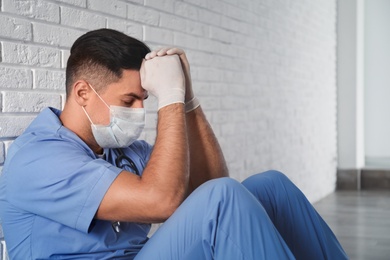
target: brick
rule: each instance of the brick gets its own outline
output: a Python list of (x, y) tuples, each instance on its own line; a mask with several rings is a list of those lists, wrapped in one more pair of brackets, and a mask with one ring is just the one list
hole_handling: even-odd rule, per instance
[(182, 31), (184, 32), (186, 29), (186, 25), (183, 21), (183, 18), (175, 15), (162, 13), (160, 15), (159, 26), (163, 28), (171, 29), (175, 30)]
[(199, 67), (193, 69), (197, 71), (197, 79), (201, 80), (204, 82), (218, 82), (222, 80), (223, 72), (218, 70), (214, 68), (206, 67)]
[(224, 136), (234, 136), (238, 131), (240, 127), (234, 122), (230, 123), (228, 123), (224, 124), (222, 129), (221, 130), (221, 134)]
[(105, 13), (111, 14), (116, 16), (117, 17), (121, 17), (125, 18), (127, 15), (127, 8), (126, 4), (120, 1), (116, 0), (111, 0), (109, 1), (88, 1), (88, 6), (87, 4), (88, 9), (94, 10)]
[(80, 36), (86, 32), (80, 30), (62, 27), (50, 25), (40, 23), (36, 23), (33, 25), (34, 31), (34, 42), (52, 45), (57, 46), (70, 48), (76, 39)]
[[(200, 7), (207, 8), (209, 4), (209, 2), (208, 4), (209, 0), (182, 0), (185, 2), (195, 5)], [(217, 1), (220, 2), (222, 1)]]
[[(210, 96), (215, 96), (219, 97), (224, 96), (224, 91), (226, 90), (226, 86), (225, 83), (219, 82), (196, 82), (193, 86), (195, 94), (198, 96), (203, 94), (205, 97)], [(201, 104), (204, 97), (203, 96), (199, 98)]]
[(122, 0), (125, 2), (138, 4), (143, 5), (144, 4), (144, 0)]
[(143, 26), (140, 24), (134, 23), (130, 21), (126, 20), (112, 18), (108, 17), (110, 18), (107, 18), (107, 28), (114, 29), (122, 32), (137, 39), (143, 39)]
[(45, 93), (27, 92), (3, 92), (3, 112), (40, 112), (44, 108), (49, 106), (53, 107), (60, 108), (60, 95), (58, 94)]
[[(245, 29), (247, 26), (252, 30), (252, 33), (248, 35), (252, 35), (253, 33), (256, 29), (257, 28), (253, 26), (249, 26), (246, 24), (241, 22), (225, 16), (221, 16), (221, 20), (220, 27), (226, 29), (237, 32), (242, 33), (243, 33), (241, 29)], [(258, 34), (253, 34), (256, 35), (257, 36)]]
[[(199, 37), (199, 41), (198, 46), (199, 44), (199, 50), (206, 52), (210, 52), (212, 53), (220, 50), (221, 44), (216, 41), (211, 39), (205, 38), (203, 38)], [(212, 50), (214, 51), (211, 51)]]
[(221, 110), (227, 111), (228, 110), (235, 110), (238, 108), (245, 107), (249, 109), (248, 105), (247, 107), (247, 102), (245, 98), (234, 96), (227, 96), (221, 100)]
[(220, 69), (229, 70), (229, 71), (233, 70), (236, 71), (240, 71), (247, 66), (247, 63), (244, 61), (236, 57), (231, 57), (219, 55), (215, 55), (215, 57), (210, 61), (209, 66)]
[(35, 117), (35, 115), (25, 116), (26, 115), (14, 116), (5, 116), (0, 114), (0, 123), (1, 127), (0, 132), (0, 138), (13, 138), (18, 136), (24, 132), (24, 131), (27, 127), (32, 121)]
[(2, 9), (4, 12), (8, 12), (24, 16), (35, 19), (58, 23), (60, 19), (59, 16), (59, 6), (55, 4), (42, 0), (9, 0), (7, 1), (3, 1)]
[(221, 107), (220, 102), (222, 101), (219, 98), (215, 97), (202, 97), (201, 102), (200, 102), (203, 109), (209, 111), (215, 111), (220, 109)]
[(248, 84), (252, 83), (251, 79), (251, 75), (246, 74), (245, 72), (241, 72), (231, 71), (224, 70), (222, 73), (223, 76), (222, 77), (226, 79), (230, 84), (235, 84), (233, 83), (240, 84), (238, 83), (244, 84)]
[(144, 41), (151, 42), (156, 42), (163, 45), (173, 45), (173, 33), (172, 31), (153, 27), (145, 26), (145, 28)]
[[(241, 21), (252, 21), (253, 17), (252, 13), (244, 10), (245, 9), (238, 8), (229, 4), (224, 4), (223, 9), (226, 16), (231, 17), (234, 19)], [(211, 3), (211, 8), (214, 10), (220, 9), (221, 8), (219, 4), (213, 3)]]
[[(225, 16), (227, 15), (227, 10), (230, 5), (231, 4), (226, 3), (222, 1), (207, 1), (207, 9), (214, 12), (222, 14)], [(238, 8), (234, 8), (239, 12), (241, 10)]]
[(78, 9), (71, 8), (63, 6), (62, 8), (61, 6), (61, 24), (77, 28), (81, 28), (91, 30), (99, 28), (104, 28), (106, 24), (106, 18), (103, 16), (96, 14), (93, 12), (89, 11), (85, 11)]
[(172, 13), (174, 12), (174, 5), (176, 1), (174, 0), (163, 0), (165, 1), (157, 0), (145, 0), (145, 6), (153, 8), (162, 10), (167, 12)]
[(198, 37), (179, 32), (174, 32), (174, 45), (177, 46), (185, 48), (189, 48), (196, 49), (198, 48)]
[(3, 62), (16, 64), (36, 66), (43, 67), (47, 67), (60, 68), (60, 51), (56, 49), (52, 48), (35, 46), (23, 44), (19, 44), (7, 42), (3, 42)]
[[(126, 29), (126, 24), (127, 20), (125, 19), (121, 19), (109, 17), (107, 17), (107, 28), (117, 30), (124, 33), (126, 32), (127, 28)], [(140, 25), (141, 30), (142, 32), (142, 26)]]
[(32, 74), (31, 70), (27, 69), (19, 69), (15, 68), (3, 67), (0, 66), (0, 89), (31, 89), (32, 87)]
[(209, 24), (217, 26), (221, 26), (222, 22), (221, 22), (223, 17), (221, 14), (214, 12), (212, 12), (206, 9), (199, 9), (199, 12), (198, 17), (199, 21)]
[(210, 26), (209, 29), (209, 34), (211, 39), (212, 39), (226, 43), (231, 43), (233, 39), (233, 38), (237, 37), (237, 34), (236, 34), (231, 31), (226, 30), (218, 27), (212, 26)]
[(129, 22), (126, 22), (125, 24), (126, 28), (125, 33), (130, 36), (131, 36), (139, 40), (142, 40), (144, 36), (144, 31), (142, 26), (138, 24)]
[(210, 114), (209, 120), (214, 124), (224, 124), (232, 121), (229, 114), (223, 111), (212, 111)]
[[(185, 49), (186, 55), (192, 67), (200, 66), (204, 66), (206, 64), (210, 64), (214, 58), (215, 55), (199, 50), (197, 50)], [(198, 39), (199, 49), (200, 49), (203, 43), (201, 38)]]
[(34, 83), (34, 89), (51, 90), (56, 90), (65, 91), (65, 71), (60, 71), (40, 70), (36, 70), (34, 74), (35, 74)]
[(64, 3), (81, 7), (86, 8), (87, 4), (87, 0), (56, 0), (58, 3), (58, 1)]
[(0, 37), (2, 37), (10, 39), (16, 39), (20, 40), (29, 41), (32, 39), (32, 30), (31, 23), (23, 20), (11, 17), (1, 16), (0, 17), (0, 25), (1, 23)]
[(197, 22), (189, 20), (185, 20), (186, 27), (185, 32), (189, 33), (190, 34), (196, 35), (204, 37), (208, 35), (209, 28), (207, 25)]
[(130, 5), (128, 5), (127, 12), (127, 18), (133, 21), (144, 23), (144, 24), (157, 26), (159, 22), (159, 12), (142, 6)]
[(61, 50), (61, 68), (66, 68), (68, 59), (70, 55), (70, 50)]
[(199, 8), (197, 8), (197, 7), (184, 2), (177, 1), (176, 3), (175, 1), (175, 13), (176, 15), (184, 17), (188, 19), (197, 20), (199, 19)]

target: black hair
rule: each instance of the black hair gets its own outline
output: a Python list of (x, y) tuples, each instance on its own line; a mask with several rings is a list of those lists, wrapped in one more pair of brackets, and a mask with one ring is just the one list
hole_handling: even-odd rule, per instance
[(66, 70), (66, 93), (69, 97), (73, 85), (78, 79), (82, 79), (94, 82), (97, 91), (109, 83), (116, 82), (122, 77), (122, 73), (124, 69), (136, 70), (140, 70), (142, 61), (146, 54), (150, 52), (149, 47), (144, 43), (136, 39), (118, 31), (110, 29), (100, 29), (88, 32), (77, 39), (71, 48)]

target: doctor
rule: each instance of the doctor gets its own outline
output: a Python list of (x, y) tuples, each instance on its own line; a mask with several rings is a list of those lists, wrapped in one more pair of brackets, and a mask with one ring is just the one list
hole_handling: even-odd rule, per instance
[[(272, 171), (255, 175), (241, 183), (229, 178), (225, 160), (214, 134), (192, 90), (189, 64), (183, 51), (174, 47), (151, 52), (144, 43), (114, 30), (100, 29), (83, 34), (72, 46), (66, 70), (66, 87), (67, 99), (63, 111), (52, 108), (44, 109), (19, 138), (10, 147), (0, 180), (0, 214), (10, 259), (292, 259), (344, 259), (346, 255), (330, 229), (295, 185), (283, 173)], [(149, 94), (156, 96), (158, 101), (157, 135), (154, 147), (143, 141), (137, 140), (144, 126), (145, 114), (143, 103)], [(165, 222), (152, 238), (147, 237), (151, 223)]]

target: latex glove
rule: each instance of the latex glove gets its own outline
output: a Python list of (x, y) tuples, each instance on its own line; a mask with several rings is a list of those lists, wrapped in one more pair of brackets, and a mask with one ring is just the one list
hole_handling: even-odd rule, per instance
[(174, 103), (184, 103), (185, 93), (185, 82), (184, 75), (178, 55), (168, 55), (170, 56), (159, 57), (153, 58), (155, 59), (144, 60), (141, 66), (140, 73), (142, 87), (151, 94), (157, 97), (158, 101), (158, 109)]
[(185, 103), (187, 103), (192, 100), (194, 99), (194, 95), (192, 87), (192, 83), (190, 71), (190, 66), (185, 53), (183, 49), (172, 47), (164, 47), (153, 51), (149, 53), (145, 56), (145, 59), (148, 60), (152, 59), (156, 57), (160, 57), (168, 55), (172, 55), (176, 54), (180, 57), (180, 61), (182, 66), (185, 78)]

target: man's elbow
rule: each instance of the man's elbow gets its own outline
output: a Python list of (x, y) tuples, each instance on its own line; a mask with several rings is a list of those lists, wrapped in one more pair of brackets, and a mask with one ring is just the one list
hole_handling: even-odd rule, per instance
[(171, 194), (167, 195), (168, 194), (160, 195), (163, 196), (163, 199), (157, 200), (156, 201), (158, 205), (154, 205), (153, 207), (155, 208), (156, 212), (155, 212), (159, 222), (163, 222), (167, 220), (177, 209), (180, 206), (184, 199), (184, 190), (183, 192), (179, 191), (181, 192), (176, 192), (175, 194)]

